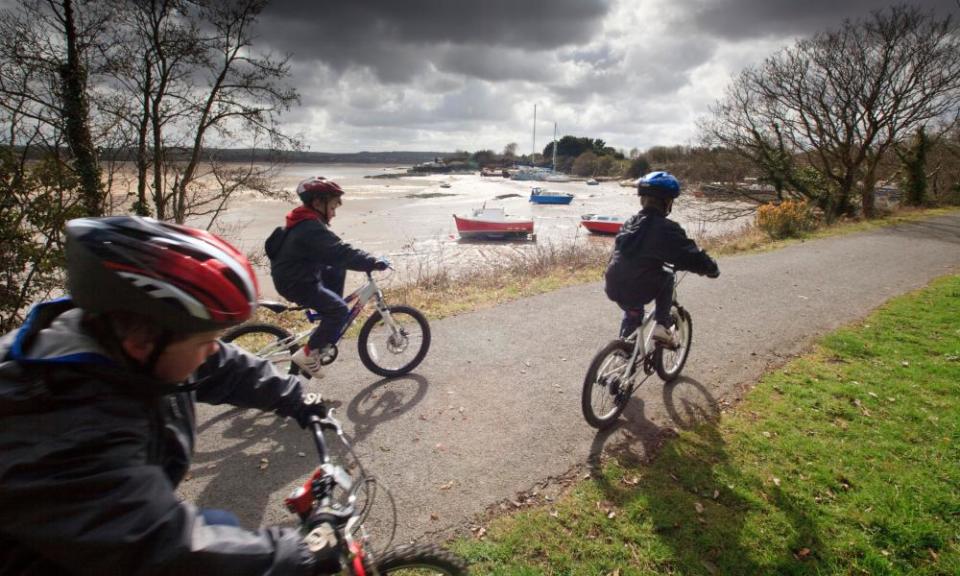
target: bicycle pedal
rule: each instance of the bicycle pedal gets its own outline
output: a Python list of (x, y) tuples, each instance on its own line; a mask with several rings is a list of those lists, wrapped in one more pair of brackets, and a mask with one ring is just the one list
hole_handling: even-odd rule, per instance
[(644, 358), (643, 365), (643, 370), (645, 374), (649, 376), (654, 373), (655, 367), (652, 356), (648, 356)]

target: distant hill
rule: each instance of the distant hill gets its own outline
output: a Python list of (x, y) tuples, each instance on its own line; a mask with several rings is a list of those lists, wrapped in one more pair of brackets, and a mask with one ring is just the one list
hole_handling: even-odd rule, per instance
[[(411, 165), (452, 157), (454, 153), (444, 152), (394, 151), (380, 152), (333, 153), (304, 151), (300, 152), (286, 151), (282, 152), (260, 149), (220, 149), (212, 148), (205, 150), (204, 159), (215, 158), (224, 161), (248, 162), (252, 160), (262, 162), (279, 160), (295, 163), (363, 163)], [(100, 149), (101, 159), (107, 161), (111, 160), (134, 161), (135, 151), (131, 149), (115, 149)], [(33, 148), (27, 158), (35, 159), (44, 155), (45, 149)], [(178, 155), (176, 151), (171, 151), (169, 157), (176, 161), (181, 154), (185, 159), (186, 151)], [(14, 148), (18, 153), (23, 149), (19, 146)], [(64, 149), (64, 155), (69, 153)]]
[[(438, 158), (443, 159), (453, 156), (453, 153), (434, 152), (398, 151), (342, 153), (310, 152), (293, 152), (287, 151), (278, 154), (282, 160), (295, 163), (367, 163), (408, 165), (431, 161)], [(265, 150), (235, 149), (210, 149), (207, 154), (225, 161), (249, 161), (251, 157), (255, 160), (268, 160), (277, 158), (277, 152)]]

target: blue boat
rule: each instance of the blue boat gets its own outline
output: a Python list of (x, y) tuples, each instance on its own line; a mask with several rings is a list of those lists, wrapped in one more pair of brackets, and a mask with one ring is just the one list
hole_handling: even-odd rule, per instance
[(574, 196), (573, 194), (548, 191), (541, 187), (532, 187), (529, 201), (540, 204), (561, 204), (563, 205), (570, 204)]

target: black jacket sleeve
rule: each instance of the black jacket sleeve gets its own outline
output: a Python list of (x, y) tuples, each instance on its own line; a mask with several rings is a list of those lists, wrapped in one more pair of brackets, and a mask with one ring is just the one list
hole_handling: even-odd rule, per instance
[(229, 404), (243, 408), (252, 408), (275, 412), (280, 416), (297, 418), (304, 402), (300, 379), (280, 374), (273, 365), (233, 344), (221, 342), (218, 352), (210, 356), (192, 377), (192, 383), (196, 385), (197, 400), (209, 404)]
[(671, 220), (664, 219), (659, 241), (650, 247), (656, 252), (656, 256), (666, 262), (673, 264), (677, 270), (688, 270), (697, 274), (708, 274), (717, 269), (717, 264), (707, 253), (699, 248), (693, 240), (689, 239), (681, 226)]
[(301, 225), (305, 227), (304, 234), (296, 236), (299, 245), (295, 247), (301, 254), (310, 254), (312, 259), (327, 265), (352, 270), (367, 272), (374, 270), (377, 259), (368, 253), (342, 241), (334, 232), (320, 222), (308, 222)]

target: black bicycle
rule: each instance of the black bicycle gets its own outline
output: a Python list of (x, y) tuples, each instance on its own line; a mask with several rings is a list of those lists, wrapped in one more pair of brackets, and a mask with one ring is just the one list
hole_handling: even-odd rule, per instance
[(632, 394), (655, 372), (666, 382), (674, 381), (680, 374), (687, 360), (692, 342), (692, 320), (689, 313), (678, 303), (676, 288), (682, 280), (682, 276), (675, 281), (670, 314), (674, 323), (679, 344), (671, 349), (653, 340), (652, 335), (655, 324), (653, 307), (646, 313), (640, 326), (630, 335), (610, 341), (597, 352), (591, 363), (584, 379), (581, 400), (583, 414), (589, 425), (602, 430), (612, 425), (625, 408)]
[[(417, 576), (431, 575), (464, 576), (468, 574), (466, 563), (455, 555), (435, 545), (412, 545), (389, 548), (383, 553), (375, 553), (369, 543), (369, 536), (363, 524), (378, 492), (375, 479), (368, 477), (345, 437), (341, 427), (330, 409), (324, 417), (312, 416), (309, 428), (312, 432), (320, 464), (302, 486), (294, 491), (285, 501), (288, 510), (299, 517), (304, 538), (313, 553), (332, 552), (339, 556), (341, 569), (350, 576), (404, 575)], [(342, 465), (332, 463), (324, 436), (324, 431), (333, 431), (356, 463), (357, 477), (352, 476)]]

